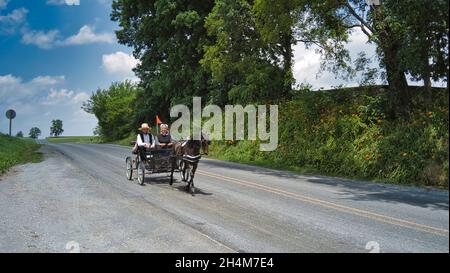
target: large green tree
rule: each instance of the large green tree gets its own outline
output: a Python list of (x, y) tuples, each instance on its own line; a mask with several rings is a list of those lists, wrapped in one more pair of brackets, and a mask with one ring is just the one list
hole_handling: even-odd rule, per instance
[(210, 36), (214, 38), (215, 43), (205, 46), (205, 54), (201, 62), (211, 73), (214, 88), (211, 93), (211, 100), (222, 105), (229, 101), (235, 103), (268, 102), (283, 96), (283, 71), (277, 64), (277, 59), (263, 40), (256, 28), (256, 23), (252, 8), (251, 1), (243, 0), (221, 0), (216, 2), (212, 11), (206, 19), (205, 25)]
[(142, 118), (149, 114), (153, 116), (159, 114), (164, 120), (168, 119), (170, 105), (181, 103), (190, 103), (192, 95), (201, 96), (206, 96), (208, 92), (209, 73), (198, 63), (203, 56), (203, 46), (209, 43), (204, 26), (204, 20), (211, 10), (213, 5), (213, 0), (115, 0), (112, 5), (113, 9), (111, 19), (119, 23), (120, 28), (116, 33), (119, 42), (133, 48), (135, 57), (142, 61), (135, 70), (136, 74), (140, 78), (143, 89), (138, 109)]
[(212, 72), (212, 78), (223, 90), (217, 94), (227, 97), (222, 94), (228, 94), (228, 98), (233, 101), (239, 101), (264, 102), (291, 98), (294, 81), (293, 72), (293, 46), (300, 42), (307, 46), (316, 45), (325, 62), (336, 70), (348, 69), (349, 55), (343, 44), (348, 39), (348, 34), (335, 17), (316, 12), (308, 0), (279, 0), (275, 1), (263, 0), (217, 0), (213, 9), (207, 18), (205, 24), (209, 35), (215, 38), (214, 43), (205, 47), (206, 51), (202, 63), (206, 67)]
[(412, 76), (414, 80), (423, 80), (425, 86), (430, 88), (433, 81), (448, 81), (448, 71), (449, 67), (448, 50), (449, 16), (448, 18), (449, 2), (446, 0), (404, 0), (402, 1), (385, 1), (388, 7), (391, 15), (396, 20), (403, 30), (404, 37), (402, 46), (400, 50), (400, 58), (408, 73)]
[[(335, 17), (337, 21), (341, 22), (341, 28), (350, 32), (360, 30), (368, 37), (369, 41), (376, 44), (380, 63), (385, 71), (385, 77), (390, 87), (389, 100), (391, 116), (401, 115), (409, 108), (411, 96), (408, 92), (407, 72), (411, 74), (414, 79), (423, 79), (426, 85), (430, 86), (430, 79), (436, 80), (445, 78), (448, 70), (448, 2), (444, 0), (413, 0), (409, 1), (383, 0), (377, 1), (355, 0), (326, 0), (322, 1), (311, 1), (314, 10), (323, 16)], [(367, 3), (373, 3), (370, 7)]]
[(95, 130), (97, 134), (107, 141), (111, 141), (125, 138), (132, 132), (134, 128), (138, 128), (137, 124), (144, 121), (138, 120), (135, 115), (136, 103), (136, 99), (140, 89), (134, 84), (128, 81), (121, 83), (114, 83), (107, 89), (99, 89), (93, 93), (88, 101), (84, 103), (82, 108), (87, 112), (95, 115), (98, 120), (98, 126)]
[(29, 133), (29, 137), (33, 139), (37, 139), (41, 134), (41, 130), (38, 128), (36, 127), (34, 127), (30, 129)]
[(63, 126), (63, 121), (59, 119), (55, 119), (57, 120), (52, 120), (52, 124), (50, 130), (50, 135), (52, 135), (56, 137), (60, 136), (64, 131)]

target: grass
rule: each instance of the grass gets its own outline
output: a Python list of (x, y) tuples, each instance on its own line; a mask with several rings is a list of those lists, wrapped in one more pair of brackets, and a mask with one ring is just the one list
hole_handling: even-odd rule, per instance
[(136, 134), (131, 134), (130, 136), (121, 140), (114, 141), (112, 142), (107, 142), (109, 143), (124, 146), (131, 147), (131, 143), (132, 141), (136, 141)]
[(41, 146), (31, 139), (23, 138), (10, 137), (5, 135), (0, 134), (0, 174), (4, 173), (10, 168), (15, 165), (20, 164), (31, 162), (36, 163), (42, 161), (43, 155), (37, 151)]
[(50, 143), (100, 143), (100, 141), (99, 137), (95, 136), (66, 136), (62, 137), (49, 137), (45, 139)]

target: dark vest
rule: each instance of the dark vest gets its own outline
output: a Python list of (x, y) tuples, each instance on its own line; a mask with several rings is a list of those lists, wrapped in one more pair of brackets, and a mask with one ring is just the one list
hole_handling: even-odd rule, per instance
[(166, 144), (171, 142), (171, 138), (170, 134), (165, 135), (159, 134), (158, 133), (158, 137), (157, 135), (159, 143), (161, 143)]
[[(144, 143), (144, 134), (140, 133), (140, 137), (142, 142)], [(153, 138), (151, 134), (149, 134), (150, 144), (154, 144), (152, 143), (153, 139)]]

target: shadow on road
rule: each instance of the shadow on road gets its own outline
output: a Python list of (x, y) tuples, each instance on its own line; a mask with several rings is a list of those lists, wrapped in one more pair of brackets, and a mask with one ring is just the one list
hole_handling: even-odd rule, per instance
[(354, 181), (331, 178), (319, 177), (321, 178), (310, 178), (306, 180), (312, 183), (325, 184), (330, 186), (339, 187), (339, 193), (342, 198), (357, 201), (380, 201), (388, 203), (399, 203), (438, 210), (449, 210), (449, 203), (448, 192), (424, 189), (420, 188), (383, 184), (379, 184), (367, 182), (356, 182)]
[(373, 182), (357, 181), (347, 179), (321, 176), (319, 175), (303, 175), (287, 171), (283, 171), (249, 165), (213, 160), (207, 160), (200, 163), (212, 167), (225, 168), (229, 169), (246, 171), (262, 175), (274, 176), (276, 178), (283, 178), (299, 180), (299, 183), (306, 181), (315, 184), (328, 185), (326, 186), (335, 187), (342, 198), (357, 201), (379, 201), (391, 203), (401, 203), (415, 206), (440, 210), (449, 210), (449, 198), (448, 191), (440, 190), (432, 190), (423, 188), (377, 183)]
[[(170, 177), (166, 175), (161, 176), (163, 175), (156, 176), (146, 176), (144, 185), (165, 185), (169, 186), (170, 181)], [(186, 183), (182, 182), (178, 179), (174, 178), (174, 183), (172, 187), (177, 190), (186, 193)], [(213, 193), (206, 192), (201, 189), (197, 187), (195, 187), (195, 194), (206, 195), (213, 195)]]

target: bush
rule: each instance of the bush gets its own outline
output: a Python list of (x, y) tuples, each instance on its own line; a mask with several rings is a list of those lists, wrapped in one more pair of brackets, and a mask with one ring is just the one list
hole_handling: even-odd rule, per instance
[(397, 183), (432, 186), (448, 188), (448, 129), (449, 125), (448, 114), (448, 90), (432, 89), (432, 102), (429, 102), (430, 94), (419, 88), (411, 90), (415, 102), (409, 115), (393, 120), (388, 120), (385, 112), (386, 106), (385, 91), (373, 88), (358, 88), (321, 92), (300, 92), (296, 94), (296, 99), (280, 105), (279, 133), (280, 143), (276, 152), (264, 153), (259, 151), (259, 143), (250, 141), (228, 142), (215, 142), (210, 150), (211, 155), (222, 159), (310, 173), (330, 175)]
[(90, 97), (89, 101), (83, 104), (83, 109), (87, 112), (95, 115), (98, 120), (98, 126), (95, 130), (95, 133), (101, 137), (103, 141), (113, 141), (125, 138), (135, 129), (133, 123), (137, 93), (139, 89), (136, 85), (128, 81), (121, 83), (115, 83), (105, 90), (99, 89)]

